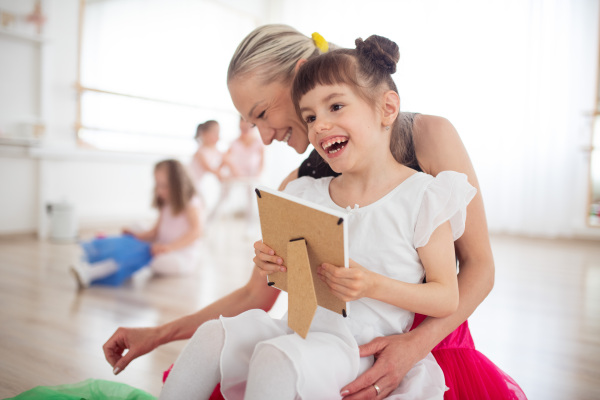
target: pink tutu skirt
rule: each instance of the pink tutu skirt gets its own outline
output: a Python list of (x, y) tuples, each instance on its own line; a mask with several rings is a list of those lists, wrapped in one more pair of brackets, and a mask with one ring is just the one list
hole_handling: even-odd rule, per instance
[[(502, 400), (509, 399), (522, 400), (527, 398), (517, 383), (484, 355), (476, 349), (468, 325), (468, 321), (466, 321), (437, 345), (432, 351), (433, 355), (444, 373), (446, 386), (450, 389), (445, 392), (444, 400)], [(416, 313), (411, 330), (417, 327), (426, 317)]]
[[(433, 355), (444, 373), (446, 386), (450, 389), (444, 393), (444, 400), (526, 400), (527, 398), (522, 390), (515, 381), (475, 348), (468, 325), (467, 320), (449, 335), (432, 350)], [(224, 400), (220, 392), (220, 387), (218, 384), (209, 400)], [(415, 328), (425, 319), (424, 315), (416, 314), (411, 330)], [(163, 375), (163, 382), (167, 377), (170, 369)]]

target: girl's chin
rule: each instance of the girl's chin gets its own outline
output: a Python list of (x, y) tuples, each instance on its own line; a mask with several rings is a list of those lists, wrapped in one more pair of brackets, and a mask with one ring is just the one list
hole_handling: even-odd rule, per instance
[(330, 167), (333, 171), (339, 174), (343, 173), (344, 167), (342, 163), (340, 162), (336, 162), (336, 158), (328, 158), (326, 154), (322, 152), (317, 150), (317, 151), (320, 156)]

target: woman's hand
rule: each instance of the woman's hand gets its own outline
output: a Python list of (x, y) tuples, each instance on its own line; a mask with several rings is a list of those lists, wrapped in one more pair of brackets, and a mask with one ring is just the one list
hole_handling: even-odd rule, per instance
[(329, 287), (335, 296), (346, 302), (356, 300), (365, 297), (369, 297), (369, 293), (375, 284), (377, 274), (372, 272), (350, 259), (349, 262), (349, 268), (345, 268), (326, 263), (322, 264), (318, 269), (318, 273), (320, 277)]
[(254, 243), (255, 254), (256, 254), (253, 260), (259, 271), (262, 277), (276, 272), (284, 272), (287, 270), (283, 263), (283, 259), (275, 254), (274, 250), (273, 250), (262, 242), (262, 239)]
[(156, 342), (157, 335), (156, 328), (124, 328), (120, 327), (115, 332), (103, 346), (104, 355), (109, 364), (113, 367), (113, 373), (116, 375), (126, 368), (132, 360), (153, 350), (160, 344)]
[[(359, 347), (361, 357), (375, 356), (375, 362), (372, 367), (351, 383), (342, 388), (341, 393), (344, 400), (362, 400), (383, 399), (396, 389), (408, 371), (419, 361), (427, 355), (426, 351), (423, 355), (421, 350), (423, 345), (418, 342), (418, 337), (413, 331), (403, 334), (376, 338), (372, 341)], [(375, 383), (381, 390), (378, 396), (374, 386)]]
[(172, 251), (171, 246), (164, 244), (156, 243), (151, 246), (151, 252), (153, 256), (154, 256)]

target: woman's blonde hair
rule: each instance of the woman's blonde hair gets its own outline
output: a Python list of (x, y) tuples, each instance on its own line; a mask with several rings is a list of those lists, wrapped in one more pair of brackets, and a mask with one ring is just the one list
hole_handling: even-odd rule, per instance
[[(227, 83), (231, 82), (235, 78), (252, 72), (264, 83), (276, 81), (286, 83), (292, 80), (297, 62), (301, 59), (310, 59), (321, 54), (313, 39), (304, 35), (290, 26), (279, 24), (271, 24), (258, 27), (245, 37), (236, 50), (230, 62), (227, 77)], [(338, 47), (330, 43), (328, 48), (332, 49)]]

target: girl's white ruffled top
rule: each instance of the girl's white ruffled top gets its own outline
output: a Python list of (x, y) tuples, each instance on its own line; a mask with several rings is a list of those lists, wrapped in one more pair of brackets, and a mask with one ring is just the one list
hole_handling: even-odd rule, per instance
[[(226, 334), (225, 343), (221, 358), (222, 392), (228, 400), (242, 398), (252, 354), (262, 346), (273, 346), (287, 355), (296, 370), (298, 392), (302, 399), (340, 399), (339, 390), (372, 365), (373, 357), (359, 358), (358, 347), (377, 337), (407, 332), (412, 324), (415, 313), (372, 299), (365, 298), (351, 302), (347, 319), (319, 306), (307, 338), (303, 339), (288, 328), (286, 320), (274, 320), (261, 310), (253, 310), (232, 318), (221, 318)], [(416, 249), (425, 245), (436, 228), (444, 222), (450, 220), (455, 241), (464, 233), (467, 206), (477, 191), (468, 183), (466, 175), (446, 170), (434, 177), (421, 172), (413, 174), (382, 198), (369, 205), (352, 209), (348, 221), (349, 257), (364, 267), (397, 280), (416, 284), (424, 281), (424, 270)], [(412, 368), (399, 386), (388, 398), (395, 399), (442, 399), (445, 389), (444, 376), (434, 357), (430, 354)], [(285, 192), (336, 210), (344, 210), (333, 202), (329, 194), (330, 177), (316, 180), (308, 176), (289, 183)]]

